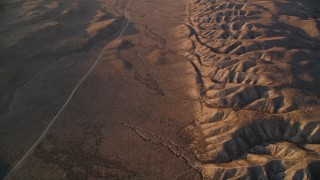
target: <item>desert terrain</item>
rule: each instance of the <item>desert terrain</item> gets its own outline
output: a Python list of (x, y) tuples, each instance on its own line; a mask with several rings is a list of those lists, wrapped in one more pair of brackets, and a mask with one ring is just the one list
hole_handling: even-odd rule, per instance
[(0, 6), (0, 179), (320, 179), (320, 1), (310, 0), (301, 1), (295, 0), (175, 0), (72, 0), (68, 1), (30, 0), (2, 0)]

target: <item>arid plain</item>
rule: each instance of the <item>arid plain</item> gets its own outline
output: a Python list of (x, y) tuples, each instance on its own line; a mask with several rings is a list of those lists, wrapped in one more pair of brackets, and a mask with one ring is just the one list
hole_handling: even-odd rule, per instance
[(320, 1), (310, 0), (255, 0), (72, 0), (68, 1), (36, 0), (5, 0), (0, 2), (0, 177), (6, 179), (320, 179)]

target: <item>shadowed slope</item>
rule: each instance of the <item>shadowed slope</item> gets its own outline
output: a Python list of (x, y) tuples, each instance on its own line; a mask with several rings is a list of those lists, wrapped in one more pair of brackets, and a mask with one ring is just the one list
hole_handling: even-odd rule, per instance
[(301, 2), (293, 0), (289, 1), (216, 1), (198, 0), (190, 1), (185, 29), (190, 35), (182, 41), (184, 54), (193, 60), (201, 75), (201, 93), (202, 103), (204, 107), (195, 125), (186, 129), (193, 140), (190, 146), (203, 164), (203, 176), (211, 179), (246, 178), (260, 178), (264, 179), (287, 178), (319, 178), (314, 168), (319, 168), (320, 120), (319, 108), (320, 102), (319, 96), (320, 84), (319, 70), (320, 66), (320, 45), (319, 32), (320, 4), (312, 1)]

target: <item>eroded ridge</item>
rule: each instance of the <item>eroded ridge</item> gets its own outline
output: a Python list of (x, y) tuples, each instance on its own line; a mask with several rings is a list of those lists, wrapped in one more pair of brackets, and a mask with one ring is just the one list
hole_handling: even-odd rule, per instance
[(311, 1), (300, 2), (292, 0), (288, 1), (242, 1), (194, 0), (188, 3), (188, 16), (184, 25), (177, 30), (182, 44), (181, 49), (186, 56), (191, 59), (197, 75), (197, 81), (201, 102), (204, 106), (202, 114), (195, 124), (187, 129), (193, 139), (191, 147), (203, 165), (203, 177), (214, 179), (240, 178), (249, 176), (253, 178), (260, 177), (267, 179), (282, 178), (315, 178), (320, 176), (316, 169), (320, 169), (320, 140), (319, 101), (320, 80), (318, 70), (320, 66), (319, 60), (320, 38), (319, 24), (320, 14), (320, 3), (315, 3)]

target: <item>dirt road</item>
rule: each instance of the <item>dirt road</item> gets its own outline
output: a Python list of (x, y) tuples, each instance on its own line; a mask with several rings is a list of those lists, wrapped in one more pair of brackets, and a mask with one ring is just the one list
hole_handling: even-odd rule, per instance
[[(177, 53), (179, 39), (177, 32), (185, 17), (185, 2), (164, 0), (158, 1), (125, 1), (106, 1), (105, 7), (100, 8), (115, 16), (118, 20), (118, 29), (104, 37), (100, 27), (102, 23), (103, 17), (91, 22), (91, 26), (86, 29), (89, 34), (93, 28), (98, 35), (99, 43), (82, 51), (75, 52), (70, 55), (60, 57), (60, 60), (49, 65), (34, 74), (16, 93), (10, 105), (10, 109), (3, 117), (1, 139), (6, 139), (2, 142), (1, 151), (1, 161), (6, 170), (2, 172), (4, 177), (9, 172), (8, 179), (59, 179), (63, 178), (74, 179), (110, 178), (151, 179), (171, 179), (202, 178), (197, 170), (197, 164), (194, 156), (187, 146), (188, 142), (184, 131), (185, 127), (193, 123), (198, 104), (198, 96), (195, 85), (195, 72), (189, 60)], [(100, 16), (98, 11), (95, 17)]]

